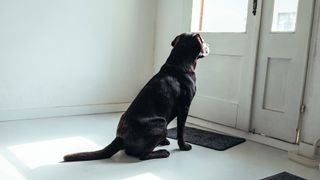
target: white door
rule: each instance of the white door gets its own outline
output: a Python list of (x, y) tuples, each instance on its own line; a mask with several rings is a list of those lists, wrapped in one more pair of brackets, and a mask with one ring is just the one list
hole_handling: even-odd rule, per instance
[(310, 33), (312, 20), (313, 6), (313, 0), (263, 0), (262, 9), (262, 17), (258, 56), (256, 76), (256, 82), (254, 96), (251, 127), (255, 132), (263, 134), (290, 142), (295, 142), (296, 131), (300, 114), (300, 107), (302, 100), (306, 69)]
[(249, 126), (250, 112), (255, 64), (255, 54), (258, 38), (257, 36), (259, 28), (259, 16), (253, 16), (252, 12), (253, 0), (193, 0), (192, 31), (200, 31), (203, 38), (210, 46), (210, 55), (204, 59), (199, 61), (196, 69), (197, 79), (197, 92), (190, 109), (189, 115), (213, 122), (240, 129), (249, 130)]

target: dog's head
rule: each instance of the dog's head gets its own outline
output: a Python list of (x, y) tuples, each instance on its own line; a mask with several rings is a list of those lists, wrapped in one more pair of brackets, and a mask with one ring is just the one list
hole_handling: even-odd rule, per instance
[(202, 58), (208, 55), (209, 53), (209, 47), (204, 41), (200, 35), (199, 33), (183, 33), (175, 38), (172, 42), (171, 45), (175, 48), (173, 49), (181, 53), (191, 53), (191, 54), (196, 56), (196, 59)]

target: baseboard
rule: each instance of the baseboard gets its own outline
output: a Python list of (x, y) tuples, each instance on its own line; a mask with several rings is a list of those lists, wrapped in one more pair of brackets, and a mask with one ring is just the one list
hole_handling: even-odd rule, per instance
[(107, 103), (105, 104), (94, 104), (90, 105), (68, 106), (51, 107), (43, 108), (38, 108), (22, 109), (4, 110), (0, 110), (0, 121), (7, 121), (17, 120), (32, 119), (41, 118), (60, 117), (65, 116), (82, 115), (93, 114), (106, 113), (121, 112), (126, 110), (130, 103)]
[(187, 122), (192, 125), (194, 126), (198, 126), (205, 129), (212, 131), (220, 132), (222, 133), (244, 138), (252, 141), (270, 146), (283, 150), (288, 151), (294, 151), (298, 150), (298, 145), (292, 144), (279, 140), (268, 137), (263, 136), (256, 134), (254, 134), (240, 130), (230, 127), (225, 126), (201, 119), (200, 119), (193, 117), (188, 117), (188, 118)]

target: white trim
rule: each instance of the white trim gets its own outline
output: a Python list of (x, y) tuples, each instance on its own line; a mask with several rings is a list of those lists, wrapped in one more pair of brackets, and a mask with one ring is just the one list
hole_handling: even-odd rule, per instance
[(257, 68), (257, 63), (258, 55), (260, 40), (262, 12), (262, 1), (257, 3), (257, 12), (255, 16), (251, 15), (252, 11), (253, 1), (249, 1), (248, 10), (248, 17), (254, 20), (248, 20), (252, 22), (251, 26), (255, 28), (249, 28), (250, 24), (247, 23), (246, 32), (252, 36), (249, 38), (250, 42), (246, 48), (247, 59), (244, 61), (242, 66), (246, 68), (242, 69), (241, 79), (240, 81), (243, 85), (240, 89), (239, 93), (242, 94), (239, 98), (239, 106), (237, 118), (236, 123), (236, 128), (247, 131), (251, 128), (251, 119), (253, 103), (253, 97), (255, 85), (256, 72)]
[(0, 122), (2, 121), (23, 120), (27, 119), (46, 118), (66, 116), (80, 115), (97, 114), (104, 113), (121, 112), (126, 110), (130, 103), (107, 103), (105, 104), (96, 104), (88, 105), (68, 106), (52, 107), (40, 108), (20, 109), (4, 110), (0, 110)]
[[(320, 57), (320, 52), (317, 51), (319, 45), (320, 39), (320, 2), (319, 0), (315, 0), (314, 5), (314, 10), (311, 34), (310, 41), (309, 56), (307, 62), (307, 66), (305, 84), (303, 98), (303, 104), (305, 104), (307, 108), (310, 106), (310, 100), (312, 99), (311, 94), (312, 86), (313, 86), (312, 82), (314, 77), (313, 76), (313, 63), (317, 61)], [(306, 115), (310, 112), (308, 110), (307, 111), (301, 115), (299, 124), (300, 134), (299, 141), (304, 142), (302, 141), (312, 144), (312, 137), (304, 137), (304, 135), (303, 131), (305, 131)]]
[[(316, 55), (320, 52), (317, 52), (318, 40), (319, 29), (320, 21), (319, 23), (320, 17), (320, 1), (316, 0), (314, 3), (314, 10), (312, 26), (310, 41), (310, 46), (309, 57), (308, 62), (316, 58), (318, 57)], [(311, 68), (308, 68), (308, 72), (310, 69)]]
[(220, 132), (234, 136), (240, 137), (259, 143), (274, 147), (282, 150), (289, 151), (297, 151), (298, 149), (298, 145), (292, 144), (279, 140), (268, 137), (263, 136), (256, 134), (254, 134), (240, 130), (222, 125), (218, 124), (208, 121), (192, 117), (189, 116), (187, 121), (189, 125), (199, 127), (203, 129)]

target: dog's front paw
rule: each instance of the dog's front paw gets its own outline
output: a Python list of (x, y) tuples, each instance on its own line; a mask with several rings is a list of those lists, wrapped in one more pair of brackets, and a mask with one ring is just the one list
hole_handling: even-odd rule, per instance
[(191, 145), (187, 143), (182, 143), (184, 144), (179, 144), (179, 146), (180, 150), (184, 151), (188, 151), (192, 149), (192, 146)]

